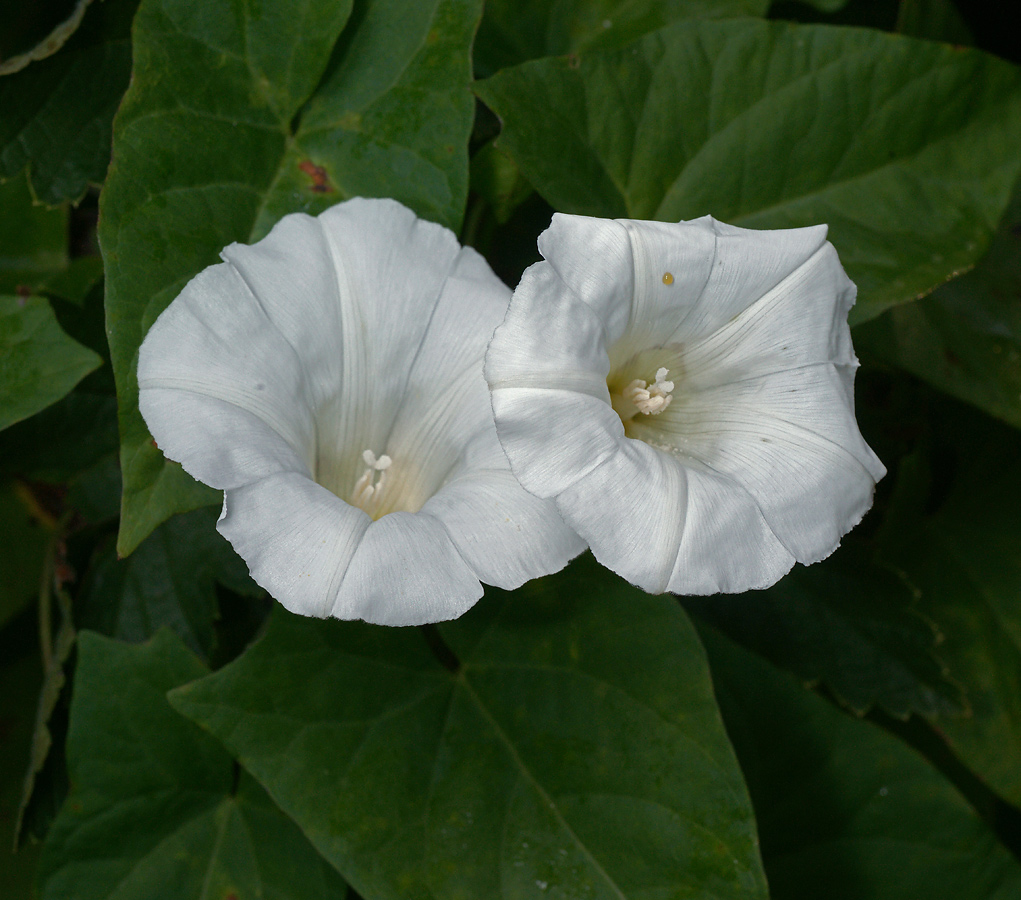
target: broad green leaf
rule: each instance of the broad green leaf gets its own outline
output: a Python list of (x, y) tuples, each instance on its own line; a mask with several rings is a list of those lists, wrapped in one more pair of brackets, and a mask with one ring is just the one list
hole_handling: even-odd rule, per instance
[(1021, 186), (1018, 188), (994, 238), (990, 250), (974, 269), (916, 302), (893, 308), (884, 315), (856, 330), (855, 339), (863, 349), (1021, 429)]
[(866, 30), (749, 21), (676, 23), (617, 51), (527, 63), (478, 84), (475, 91), (504, 121), (498, 142), (542, 195), (558, 210), (578, 214), (678, 221), (710, 213), (721, 221), (752, 228), (784, 228), (826, 222), (845, 268), (860, 289), (854, 320), (871, 318), (889, 306), (917, 298), (975, 262), (982, 253), (1006, 205), (1021, 163), (1021, 70), (986, 54)]
[(42, 900), (206, 900), (226, 898), (272, 897), (276, 900), (343, 900), (347, 887), (249, 777), (237, 773), (234, 762), (211, 738), (175, 713), (166, 702), (165, 691), (208, 672), (169, 631), (162, 631), (146, 644), (133, 647), (86, 631), (81, 635), (67, 751), (72, 790), (44, 845), (40, 869)]
[(101, 184), (110, 161), (112, 120), (118, 104), (127, 87), (131, 68), (130, 25), (138, 0), (104, 0), (90, 7), (80, 28), (59, 54), (0, 80), (0, 179), (19, 175), (27, 167), (35, 196), (49, 205), (80, 200), (89, 184)]
[(115, 124), (114, 160), (101, 200), (100, 239), (107, 268), (107, 325), (120, 405), (124, 499), (119, 551), (125, 555), (170, 514), (217, 502), (217, 493), (198, 485), (156, 450), (137, 410), (136, 354), (150, 324), (195, 273), (214, 262), (226, 243), (259, 239), (283, 214), (299, 210), (314, 213), (353, 195), (396, 197), (423, 216), (458, 229), (468, 188), (467, 143), (472, 121), (469, 46), (480, 11), (480, 0), (448, 0), (410, 5), (399, 0), (367, 0), (345, 28), (351, 0), (289, 0), (269, 5), (239, 7), (224, 0), (143, 0), (136, 19), (133, 80)]
[(716, 692), (753, 799), (772, 900), (905, 900), (909, 898), (952, 898), (956, 900), (1009, 900), (1021, 895), (1021, 866), (953, 786), (921, 756), (873, 724), (846, 715), (756, 657), (707, 628), (699, 629), (709, 655)]
[[(34, 292), (38, 282), (67, 267), (67, 232), (68, 222), (66, 209), (50, 210), (34, 203), (25, 174), (18, 172), (4, 183), (0, 183), (0, 293), (24, 292), (25, 287)], [(0, 130), (4, 126), (0, 117)]]
[(939, 481), (927, 489), (927, 465), (922, 454), (906, 458), (898, 473), (898, 496), (884, 529), (887, 558), (901, 567), (920, 593), (920, 608), (935, 621), (946, 638), (939, 651), (954, 677), (964, 685), (973, 714), (968, 718), (938, 717), (934, 722), (955, 753), (997, 793), (1021, 807), (1021, 629), (1021, 481), (1021, 435), (974, 413), (957, 417), (948, 405), (938, 427), (958, 445), (956, 454), (936, 458), (942, 472), (948, 468), (956, 473), (948, 488)]
[(15, 823), (28, 759), (41, 672), (33, 621), (24, 619), (0, 633), (0, 695), (3, 699), (0, 715), (0, 828), (0, 896), (14, 900), (30, 899), (38, 850), (31, 846), (24, 847), (17, 854), (13, 853)]
[(145, 641), (163, 627), (168, 627), (194, 652), (207, 660), (214, 643), (214, 622), (219, 617), (214, 583), (220, 582), (241, 593), (258, 593), (260, 589), (249, 578), (246, 565), (215, 528), (217, 512), (211, 509), (203, 509), (173, 517), (158, 528), (126, 559), (118, 559), (112, 546), (105, 547), (93, 562), (79, 605), (79, 625), (130, 642)]
[(0, 20), (6, 24), (0, 44), (0, 76), (5, 76), (18, 71), (34, 61), (46, 58), (59, 50), (78, 27), (86, 8), (93, 0), (37, 0), (31, 4), (19, 3), (15, 0), (0, 0)]
[(41, 410), (65, 396), (83, 377), (98, 366), (101, 360), (96, 354), (72, 340), (60, 328), (47, 301), (36, 297), (25, 298), (0, 296), (0, 430)]
[(11, 480), (0, 478), (0, 628), (33, 598), (38, 595), (43, 562), (50, 534), (42, 523), (31, 513), (23, 487)]
[(638, 898), (680, 897), (765, 898), (748, 799), (717, 714), (701, 648), (686, 616), (671, 598), (642, 594), (588, 560), (512, 594), (495, 590), (460, 620), (422, 630), (303, 619), (276, 609), (264, 639), (218, 673), (171, 693), (172, 704), (219, 737), (361, 895), (378, 900), (541, 897)]
[(540, 57), (583, 53), (590, 50), (618, 47), (674, 21), (764, 15), (769, 5), (768, 0), (620, 0), (487, 0), (474, 47), (476, 77), (487, 77), (500, 69)]
[(875, 704), (899, 719), (913, 714), (960, 713), (965, 709), (960, 686), (948, 678), (945, 668), (936, 655), (938, 635), (931, 622), (917, 612), (913, 591), (894, 571), (878, 562), (851, 538), (830, 559), (809, 567), (798, 566), (771, 589), (734, 596), (689, 597), (683, 600), (685, 607), (742, 645), (812, 684), (821, 682), (855, 713), (863, 714)]

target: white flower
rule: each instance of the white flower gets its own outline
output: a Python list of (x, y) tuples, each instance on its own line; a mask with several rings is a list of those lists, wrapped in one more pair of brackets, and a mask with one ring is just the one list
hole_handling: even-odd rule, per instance
[(202, 482), (226, 492), (218, 528), (247, 562), (255, 579), (292, 612), (390, 624), (416, 624), (458, 617), (482, 595), (480, 580), (506, 589), (560, 568), (584, 547), (549, 505), (523, 490), (513, 477), (497, 439), (482, 364), (486, 345), (506, 311), (510, 293), (474, 250), (460, 247), (451, 231), (420, 219), (396, 201), (353, 199), (318, 216), (288, 215), (255, 246), (231, 245), (222, 252), (224, 261), (198, 274), (154, 324), (139, 351), (140, 411), (163, 452)]
[(674, 224), (557, 215), (538, 243), (545, 260), (527, 269), (487, 353), (486, 368), (500, 440), (521, 483), (538, 497), (554, 499), (563, 517), (590, 545), (598, 561), (648, 591), (700, 594), (768, 587), (798, 561), (810, 564), (827, 556), (870, 506), (875, 483), (886, 471), (858, 432), (853, 405), (854, 356), (846, 317), (856, 295), (822, 226), (780, 231), (752, 231), (718, 223), (710, 217)]

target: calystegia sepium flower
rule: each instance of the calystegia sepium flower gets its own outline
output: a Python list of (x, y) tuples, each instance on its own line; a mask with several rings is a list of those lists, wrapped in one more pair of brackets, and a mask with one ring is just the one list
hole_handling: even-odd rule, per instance
[(218, 528), (246, 561), (256, 581), (294, 613), (393, 624), (418, 624), (457, 617), (482, 596), (482, 582), (509, 589), (562, 567), (584, 547), (549, 503), (525, 491), (514, 478), (497, 438), (482, 368), (486, 344), (507, 310), (510, 293), (473, 249), (460, 247), (451, 231), (420, 219), (396, 201), (356, 199), (334, 206), (318, 217), (289, 214), (258, 244), (227, 246), (222, 261), (198, 274), (155, 322), (139, 351), (140, 411), (162, 451), (200, 481), (226, 492)]
[(826, 558), (871, 505), (875, 483), (886, 471), (860, 434), (854, 415), (853, 382), (857, 365), (846, 317), (857, 295), (822, 227), (759, 232), (722, 224), (709, 217), (676, 224), (557, 215), (538, 241), (543, 260), (526, 271), (487, 353), (486, 370), (499, 436), (516, 476), (536, 497), (553, 500), (565, 520), (583, 537), (601, 563), (648, 591), (700, 594), (762, 588), (775, 582), (797, 561), (808, 564)]

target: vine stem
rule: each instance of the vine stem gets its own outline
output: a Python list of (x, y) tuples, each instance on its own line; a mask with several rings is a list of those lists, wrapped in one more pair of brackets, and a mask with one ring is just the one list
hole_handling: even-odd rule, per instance
[(49, 671), (53, 656), (52, 617), (52, 593), (56, 575), (56, 562), (58, 546), (65, 536), (66, 527), (71, 517), (71, 511), (66, 511), (56, 523), (46, 547), (40, 580), (38, 618), (41, 661), (44, 673)]

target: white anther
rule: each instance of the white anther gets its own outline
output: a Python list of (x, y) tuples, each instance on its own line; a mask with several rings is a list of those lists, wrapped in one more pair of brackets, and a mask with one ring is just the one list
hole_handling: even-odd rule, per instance
[(669, 405), (672, 400), (672, 392), (674, 388), (674, 382), (666, 380), (668, 369), (661, 367), (656, 371), (656, 381), (650, 387), (643, 379), (635, 379), (623, 390), (623, 396), (637, 407), (638, 411), (646, 415), (656, 415), (664, 411)]

